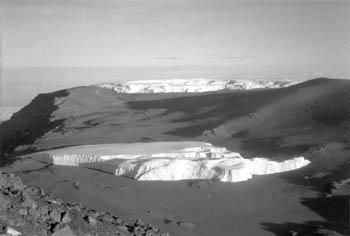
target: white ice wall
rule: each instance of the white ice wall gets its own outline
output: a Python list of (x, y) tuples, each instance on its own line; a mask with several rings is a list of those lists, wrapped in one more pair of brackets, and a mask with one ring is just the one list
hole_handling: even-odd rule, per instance
[(277, 88), (286, 87), (298, 83), (295, 81), (279, 81), (257, 80), (220, 80), (198, 79), (169, 79), (167, 80), (150, 80), (130, 81), (122, 83), (109, 83), (99, 84), (98, 86), (105, 88), (111, 89), (118, 93), (168, 93), (191, 92), (201, 92), (214, 91), (226, 89), (232, 90), (239, 89), (246, 89), (269, 88)]
[(73, 166), (79, 166), (79, 164), (84, 163), (99, 162), (100, 160), (100, 156), (81, 154), (57, 154), (51, 156), (54, 165)]
[(303, 157), (298, 157), (280, 162), (272, 161), (265, 158), (257, 158), (249, 159), (251, 167), (252, 174), (257, 175), (263, 175), (277, 173), (289, 171), (297, 169), (302, 167), (310, 163), (310, 162)]
[(277, 173), (294, 170), (303, 167), (310, 163), (310, 162), (302, 157), (298, 157), (287, 161), (279, 162), (271, 161), (264, 158), (254, 158), (253, 160), (241, 158), (223, 158), (206, 160), (196, 159), (198, 160), (178, 159), (150, 159), (146, 161), (144, 160), (131, 160), (121, 163), (116, 169), (116, 175), (124, 175), (138, 180), (157, 181), (171, 181), (187, 179), (212, 179), (224, 182), (236, 182), (248, 180), (254, 176), (252, 175), (261, 175)]
[[(126, 154), (116, 154), (106, 155), (107, 151), (100, 155), (85, 154), (81, 153), (75, 154), (66, 154), (55, 151), (51, 156), (55, 165), (78, 166), (82, 163), (88, 163), (101, 162), (116, 159), (119, 161), (114, 163), (115, 167), (115, 174), (131, 177), (137, 180), (158, 181), (173, 181), (187, 179), (211, 179), (226, 182), (235, 182), (248, 180), (255, 175), (261, 175), (270, 174), (294, 170), (311, 163), (303, 157), (298, 157), (279, 162), (263, 158), (244, 159), (238, 152), (231, 152), (225, 148), (221, 147), (216, 147), (208, 143), (204, 143), (198, 142), (198, 146), (176, 149), (169, 149), (169, 152), (137, 154), (138, 153)], [(152, 144), (145, 144), (143, 148), (147, 149), (147, 146)], [(162, 142), (157, 145), (164, 145)], [(78, 150), (82, 151), (82, 147)], [(122, 152), (122, 145), (120, 147)]]

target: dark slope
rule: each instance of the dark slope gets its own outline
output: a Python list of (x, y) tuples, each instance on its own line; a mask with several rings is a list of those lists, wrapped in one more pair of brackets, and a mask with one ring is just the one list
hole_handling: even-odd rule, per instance
[[(57, 120), (51, 121), (50, 119), (52, 114), (58, 107), (55, 103), (55, 99), (68, 96), (68, 92), (66, 90), (62, 90), (52, 93), (44, 94), (40, 94), (32, 100), (32, 102), (13, 115), (11, 119), (8, 121), (1, 123), (0, 128), (0, 156), (10, 153), (19, 145), (24, 145), (33, 143), (37, 139), (39, 138), (47, 132), (63, 124), (63, 120)], [(3, 157), (0, 161), (4, 161)]]

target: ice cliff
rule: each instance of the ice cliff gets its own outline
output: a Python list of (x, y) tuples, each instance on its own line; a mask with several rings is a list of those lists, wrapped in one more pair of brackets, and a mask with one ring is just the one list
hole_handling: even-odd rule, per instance
[(122, 83), (107, 83), (99, 84), (98, 86), (105, 88), (111, 89), (118, 93), (168, 93), (191, 92), (201, 92), (214, 91), (226, 89), (229, 90), (244, 89), (273, 88), (277, 88), (286, 87), (298, 83), (295, 81), (286, 81), (288, 80), (280, 81), (258, 80), (220, 80), (198, 79), (169, 79), (165, 80), (148, 80), (130, 81)]
[(57, 165), (70, 166), (79, 166), (79, 164), (84, 163), (98, 162), (102, 159), (98, 156), (86, 154), (55, 154), (57, 155), (52, 155), (53, 164)]
[(50, 154), (54, 164), (68, 166), (78, 166), (83, 163), (94, 163), (103, 162), (109, 164), (115, 168), (115, 175), (127, 176), (137, 180), (158, 181), (173, 181), (187, 179), (211, 179), (226, 182), (236, 182), (248, 180), (255, 175), (263, 175), (289, 171), (300, 168), (311, 163), (303, 157), (297, 157), (280, 162), (275, 161), (264, 158), (258, 158), (247, 159), (242, 157), (239, 153), (230, 151), (222, 147), (215, 147), (209, 143), (199, 142), (156, 142), (154, 143), (114, 144), (88, 145), (54, 150), (45, 152)]
[(132, 160), (126, 161), (117, 166), (116, 174), (131, 177), (138, 180), (157, 180), (170, 181), (188, 179), (211, 179), (226, 182), (236, 182), (248, 180), (254, 176), (252, 175), (263, 175), (283, 172), (297, 169), (309, 164), (309, 161), (301, 157), (295, 158), (281, 162), (276, 162), (263, 158), (245, 159), (241, 157), (235, 157), (231, 158), (201, 159), (193, 159), (191, 160), (182, 158), (178, 159), (170, 159), (162, 158), (154, 159)]

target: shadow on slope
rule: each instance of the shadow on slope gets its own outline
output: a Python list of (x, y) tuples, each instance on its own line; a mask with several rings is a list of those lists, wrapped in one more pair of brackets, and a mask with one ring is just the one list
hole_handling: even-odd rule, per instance
[(167, 109), (167, 111), (164, 115), (177, 112), (186, 113), (182, 118), (171, 120), (171, 122), (191, 122), (193, 125), (168, 132), (170, 134), (186, 137), (193, 137), (201, 134), (208, 129), (212, 129), (225, 122), (237, 117), (248, 115), (263, 106), (277, 99), (284, 94), (286, 91), (282, 89), (265, 89), (267, 90), (243, 91), (236, 91), (208, 93), (204, 93), (199, 95), (182, 97), (171, 98), (160, 100), (151, 100), (133, 101), (128, 103), (129, 107), (136, 110), (159, 109)]
[[(172, 122), (191, 122), (195, 125), (172, 131), (171, 133), (179, 136), (192, 137), (200, 134), (206, 129), (213, 128), (235, 118), (244, 117), (251, 119), (257, 111), (286, 97), (293, 97), (298, 92), (307, 95), (311, 94), (311, 98), (306, 97), (305, 99), (300, 98), (300, 94), (298, 94), (299, 98), (298, 104), (303, 105), (300, 109), (310, 107), (314, 115), (315, 120), (329, 125), (330, 120), (334, 120), (338, 123), (346, 119), (350, 118), (350, 111), (344, 102), (350, 95), (344, 94), (350, 87), (349, 81), (332, 79), (319, 78), (298, 84), (290, 87), (278, 89), (269, 89), (257, 90), (204, 93), (199, 95), (182, 97), (178, 97), (159, 100), (150, 100), (132, 101), (128, 103), (129, 107), (136, 110), (159, 109), (167, 109), (165, 115), (169, 113), (180, 112), (187, 114), (181, 118), (172, 120)], [(325, 90), (329, 89), (336, 84), (336, 88), (333, 94), (326, 99), (318, 96), (316, 90)], [(289, 106), (295, 102), (289, 99), (284, 105), (284, 109), (289, 109)], [(312, 104), (307, 104), (308, 100), (316, 100), (321, 99), (320, 103)], [(332, 105), (336, 102), (339, 105), (336, 108)], [(313, 98), (312, 93), (316, 94)]]
[(10, 157), (16, 147), (20, 145), (24, 145), (33, 143), (38, 138), (45, 134), (47, 132), (63, 124), (63, 120), (50, 120), (52, 113), (58, 108), (55, 104), (55, 99), (58, 98), (68, 96), (68, 92), (65, 90), (44, 94), (40, 94), (32, 100), (32, 102), (13, 115), (11, 119), (5, 122), (0, 125), (0, 157), (1, 155), (0, 164), (2, 165), (11, 160)]
[(269, 156), (286, 154), (295, 155), (301, 155), (311, 148), (321, 146), (329, 142), (341, 142), (345, 143), (349, 141), (350, 133), (350, 107), (348, 103), (350, 99), (350, 81), (346, 80), (316, 79), (291, 87), (294, 92), (281, 96), (277, 102), (268, 104), (256, 112), (256, 118), (249, 121), (248, 119), (241, 119), (231, 120), (221, 127), (216, 129), (218, 134), (230, 135), (234, 139), (240, 139), (242, 152), (246, 151), (251, 155), (264, 155)]
[(284, 143), (281, 137), (268, 137), (266, 138), (250, 138), (242, 142), (241, 147), (243, 150), (247, 150), (247, 156), (267, 156), (265, 157), (284, 156), (289, 157), (291, 156), (300, 155), (308, 151), (313, 145), (307, 144), (302, 144), (287, 146), (283, 145)]
[(222, 143), (229, 145), (229, 142), (239, 140), (242, 151), (246, 151), (248, 155), (264, 155), (268, 156), (279, 155), (300, 155), (312, 147), (321, 145), (331, 140), (342, 142), (346, 141), (350, 132), (350, 108), (348, 104), (350, 97), (350, 80), (320, 78), (301, 83), (287, 88), (243, 91), (226, 91), (211, 93), (206, 93), (194, 96), (179, 97), (156, 100), (145, 100), (131, 101), (127, 103), (131, 109), (139, 110), (156, 109), (166, 109), (166, 114), (179, 112), (183, 114), (180, 118), (171, 118), (165, 122), (179, 123), (183, 122), (183, 126), (164, 133), (185, 138), (193, 138), (202, 136), (205, 132), (213, 134), (218, 139), (228, 139)]
[[(289, 222), (278, 224), (280, 223), (262, 222), (263, 229), (272, 232), (277, 236), (299, 235), (308, 236), (315, 236), (324, 235), (317, 231), (321, 229), (326, 229), (330, 231), (338, 232), (342, 234), (349, 235), (350, 233), (349, 223), (350, 221), (349, 213), (350, 205), (350, 198), (349, 194), (344, 196), (339, 196), (311, 198), (305, 198), (301, 200), (301, 204), (302, 204), (309, 208), (313, 211), (317, 213), (325, 219), (324, 221), (309, 221), (301, 223), (293, 223)], [(292, 234), (292, 232), (296, 232), (299, 234)], [(336, 234), (328, 234), (330, 235), (337, 236)]]
[[(326, 229), (330, 231), (338, 232), (342, 234), (349, 235), (350, 233), (349, 223), (350, 221), (350, 195), (342, 195), (340, 196), (333, 196), (329, 197), (321, 196), (317, 198), (305, 198), (301, 200), (301, 203), (324, 218), (324, 221), (309, 221), (301, 223), (293, 223), (289, 222), (278, 224), (280, 223), (262, 222), (263, 229), (274, 233), (278, 236), (298, 235), (313, 236), (323, 235), (318, 230), (322, 229)], [(296, 232), (299, 234), (293, 234), (290, 232)], [(328, 234), (330, 235), (337, 236), (336, 234)]]
[[(350, 164), (349, 153), (346, 149), (340, 150), (333, 150), (329, 151), (327, 148), (317, 152), (317, 153), (311, 157), (313, 161), (308, 167), (289, 173), (282, 174), (281, 177), (291, 183), (310, 187), (310, 189), (317, 192), (318, 196), (314, 198), (303, 198), (300, 200), (301, 204), (307, 207), (312, 211), (324, 218), (324, 221), (309, 221), (301, 223), (294, 223), (290, 222), (280, 223), (265, 222), (261, 223), (264, 229), (274, 233), (278, 236), (293, 235), (305, 235), (309, 236), (328, 235), (332, 235), (337, 236), (336, 232), (346, 235), (350, 235), (350, 192), (347, 190), (338, 193), (334, 184), (342, 180), (350, 178)], [(296, 232), (299, 234), (292, 234)]]

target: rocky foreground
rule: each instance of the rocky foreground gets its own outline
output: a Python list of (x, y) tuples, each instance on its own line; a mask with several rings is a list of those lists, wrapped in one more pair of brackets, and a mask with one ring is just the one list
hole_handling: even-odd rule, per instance
[(35, 236), (33, 235), (42, 236), (50, 235), (57, 236), (77, 236), (108, 235), (125, 236), (132, 235), (139, 236), (143, 235), (148, 236), (167, 236), (170, 234), (162, 232), (150, 225), (144, 224), (141, 220), (137, 220), (134, 224), (129, 224), (125, 222), (117, 216), (104, 212), (98, 212), (84, 207), (83, 205), (74, 203), (66, 203), (54, 198), (53, 196), (44, 193), (42, 189), (29, 187), (25, 186), (20, 179), (13, 174), (0, 173), (0, 235), (10, 235), (15, 236), (20, 235)]

